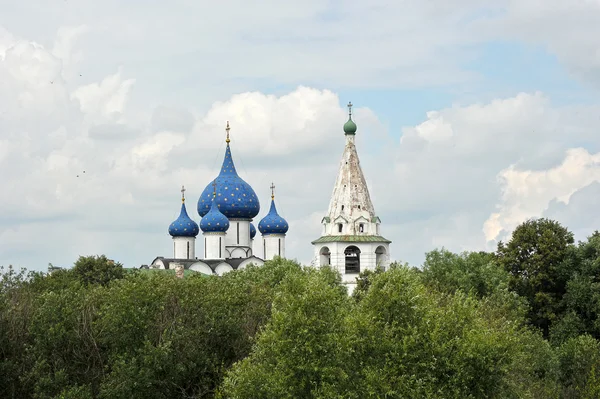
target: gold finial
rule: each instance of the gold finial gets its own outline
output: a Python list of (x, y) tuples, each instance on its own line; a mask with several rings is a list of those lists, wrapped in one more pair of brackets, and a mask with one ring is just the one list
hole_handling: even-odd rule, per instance
[(182, 185), (181, 191), (182, 195), (182, 203), (186, 202), (185, 201), (185, 192), (186, 190), (184, 186)]
[(216, 197), (216, 180), (214, 180), (212, 184), (213, 188), (213, 197)]
[(225, 128), (226, 132), (226, 143), (229, 143), (230, 142), (229, 133), (230, 130), (229, 121), (227, 121), (226, 130)]
[(274, 192), (275, 186), (273, 182), (270, 187), (272, 193), (271, 197), (273, 201), (274, 198)]
[(349, 112), (349, 117), (351, 120), (352, 112), (352, 107), (353, 105), (350, 101), (347, 106), (348, 106)]

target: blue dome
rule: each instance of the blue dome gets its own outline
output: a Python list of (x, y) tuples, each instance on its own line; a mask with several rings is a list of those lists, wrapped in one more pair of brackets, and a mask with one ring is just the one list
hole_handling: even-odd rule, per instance
[(188, 215), (186, 209), (184, 201), (181, 206), (180, 214), (178, 218), (170, 224), (169, 229), (169, 234), (174, 237), (195, 237), (199, 234), (199, 229), (198, 224), (191, 219)]
[(257, 232), (256, 228), (253, 223), (250, 223), (250, 238), (252, 239), (256, 236), (256, 232)]
[[(216, 203), (219, 210), (223, 214), (228, 218), (252, 219), (260, 212), (260, 204), (258, 198), (251, 186), (238, 176), (232, 157), (229, 144), (227, 144), (224, 160), (220, 173), (214, 181), (216, 182)], [(200, 216), (206, 215), (210, 208), (214, 191), (212, 181), (203, 191), (198, 201), (197, 209)]]
[(230, 226), (228, 218), (219, 210), (215, 200), (211, 201), (211, 206), (209, 210), (202, 218), (200, 222), (200, 227), (203, 232), (226, 232)]
[(288, 230), (289, 227), (287, 221), (280, 216), (278, 214), (275, 206), (274, 199), (272, 199), (271, 206), (268, 214), (259, 222), (258, 227), (259, 231), (264, 235), (273, 234), (285, 234)]

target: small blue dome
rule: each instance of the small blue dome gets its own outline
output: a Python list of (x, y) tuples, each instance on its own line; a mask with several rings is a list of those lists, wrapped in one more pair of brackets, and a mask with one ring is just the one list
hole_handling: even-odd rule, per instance
[(226, 232), (230, 226), (229, 221), (225, 215), (219, 211), (218, 207), (215, 200), (211, 201), (211, 206), (209, 210), (202, 218), (200, 222), (200, 229), (204, 232)]
[[(228, 218), (232, 218), (251, 219), (260, 213), (260, 204), (258, 198), (251, 186), (238, 176), (232, 157), (229, 144), (227, 144), (225, 155), (220, 173), (214, 181), (216, 182), (216, 197), (215, 201), (220, 212)], [(198, 201), (197, 209), (200, 216), (206, 215), (210, 208), (214, 190), (212, 182), (206, 186)]]
[(289, 227), (287, 221), (280, 216), (278, 214), (275, 206), (274, 199), (272, 199), (271, 206), (269, 212), (259, 223), (258, 228), (260, 232), (264, 235), (275, 234), (285, 234), (288, 230)]
[(256, 232), (257, 232), (256, 228), (253, 223), (250, 223), (250, 238), (252, 239), (256, 236)]
[(199, 229), (198, 224), (191, 219), (188, 215), (186, 209), (184, 201), (181, 206), (180, 214), (178, 218), (170, 224), (169, 229), (169, 234), (173, 237), (195, 237), (199, 234)]

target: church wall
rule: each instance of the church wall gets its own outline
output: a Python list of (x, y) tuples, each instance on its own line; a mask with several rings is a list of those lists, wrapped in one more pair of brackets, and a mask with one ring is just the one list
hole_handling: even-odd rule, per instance
[(207, 232), (203, 233), (205, 249), (204, 247), (204, 259), (224, 259), (227, 255), (225, 244), (225, 233), (217, 232)]
[(220, 276), (233, 270), (233, 268), (228, 264), (224, 262), (220, 264), (215, 268), (215, 273)]
[(270, 234), (262, 236), (263, 248), (263, 260), (271, 260), (276, 256), (285, 257), (285, 234)]
[(250, 220), (246, 219), (237, 219), (229, 218), (230, 226), (226, 234), (226, 247), (237, 246), (241, 246), (250, 247)]
[(195, 259), (195, 237), (173, 237), (174, 253), (173, 257), (176, 259)]
[(245, 269), (248, 265), (252, 264), (256, 266), (260, 266), (264, 265), (264, 262), (259, 259), (255, 258), (250, 258), (245, 260), (238, 266), (237, 270), (240, 270)]
[(226, 249), (228, 254), (227, 258), (246, 258), (250, 256), (252, 256), (252, 251), (250, 247), (247, 247), (235, 246), (233, 247), (227, 247)]
[(345, 250), (350, 246), (356, 246), (360, 251), (360, 271), (369, 270), (375, 270), (377, 263), (378, 257), (375, 252), (380, 246), (385, 250), (385, 254), (380, 255), (379, 259), (382, 267), (386, 268), (389, 267), (389, 243), (372, 243), (332, 242), (330, 243), (324, 243), (315, 245), (315, 266), (321, 266), (322, 262), (325, 258), (320, 254), (323, 247), (327, 247), (330, 253), (329, 258), (331, 267), (340, 272), (344, 282), (354, 282), (358, 274), (356, 273), (345, 274), (346, 260)]
[(190, 270), (198, 272), (209, 275), (213, 275), (214, 274), (212, 270), (208, 265), (203, 262), (196, 262), (189, 267), (189, 271)]

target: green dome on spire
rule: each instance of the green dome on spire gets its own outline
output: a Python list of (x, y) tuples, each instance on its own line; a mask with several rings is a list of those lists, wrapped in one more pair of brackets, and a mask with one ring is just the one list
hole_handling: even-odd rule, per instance
[(344, 124), (343, 128), (345, 133), (348, 134), (355, 134), (357, 129), (357, 124), (356, 126), (355, 122), (350, 119)]
[(357, 129), (357, 125), (355, 123), (351, 118), (352, 114), (352, 104), (351, 101), (348, 105), (349, 111), (349, 120), (344, 124), (343, 129), (345, 133), (346, 134), (350, 134), (354, 135), (355, 134)]

